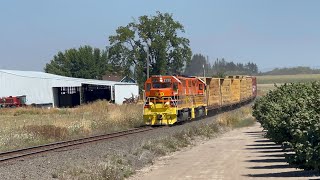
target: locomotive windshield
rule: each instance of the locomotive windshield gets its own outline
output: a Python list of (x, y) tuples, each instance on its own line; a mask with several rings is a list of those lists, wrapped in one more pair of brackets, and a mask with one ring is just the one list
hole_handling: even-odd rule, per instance
[(170, 88), (171, 87), (171, 83), (153, 83), (152, 87), (155, 88)]

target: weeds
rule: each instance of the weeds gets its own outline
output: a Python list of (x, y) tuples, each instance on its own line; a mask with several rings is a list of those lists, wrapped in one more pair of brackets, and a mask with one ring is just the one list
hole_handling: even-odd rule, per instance
[[(47, 143), (59, 140), (63, 140), (97, 134), (122, 130), (142, 125), (143, 121), (141, 117), (142, 109), (141, 105), (116, 105), (103, 101), (97, 101), (97, 102), (72, 109), (42, 109), (32, 108), (0, 109), (0, 122), (2, 125), (0, 128), (0, 149), (5, 150)], [(192, 145), (199, 139), (206, 139), (215, 137), (226, 129), (231, 128), (243, 127), (254, 123), (254, 119), (250, 116), (251, 112), (251, 108), (242, 108), (234, 112), (230, 112), (219, 115), (216, 123), (204, 124), (198, 128), (194, 126), (186, 129), (171, 136), (149, 141), (144, 144), (129, 154), (129, 156), (133, 157), (138, 161), (143, 161), (150, 164), (156, 158)], [(135, 166), (127, 158), (120, 154), (109, 154), (100, 163), (89, 163), (85, 165), (75, 167), (71, 167), (66, 170), (59, 173), (53, 173), (51, 178), (68, 179), (123, 179), (134, 173)]]
[(29, 125), (23, 128), (24, 130), (25, 131), (34, 135), (34, 136), (38, 136), (42, 138), (49, 139), (59, 140), (64, 139), (68, 136), (68, 129), (65, 127), (57, 127), (53, 125), (40, 125), (42, 126), (36, 125)]
[(229, 113), (231, 112), (225, 113), (218, 115), (218, 122), (221, 126), (225, 126), (233, 128), (239, 126), (239, 124), (242, 124), (244, 119), (246, 119), (249, 117), (253, 117), (251, 116), (252, 112), (252, 108), (250, 107), (244, 107), (240, 109), (235, 111), (236, 112)]
[(59, 175), (59, 178), (64, 179), (123, 179), (134, 173), (137, 168), (134, 163), (132, 163), (127, 159), (134, 159), (134, 161), (146, 164), (151, 164), (156, 157), (163, 156), (189, 146), (191, 146), (197, 143), (199, 139), (206, 139), (215, 137), (226, 130), (232, 128), (242, 127), (253, 124), (254, 120), (251, 116), (251, 108), (245, 107), (233, 112), (225, 113), (218, 117), (218, 121), (213, 123), (205, 124), (197, 127), (195, 126), (190, 127), (173, 135), (147, 141), (134, 150), (127, 153), (127, 156), (119, 155), (107, 155), (105, 160), (99, 164), (83, 166), (84, 167), (71, 168)]
[(236, 128), (238, 128), (245, 127), (253, 125), (256, 121), (253, 117), (249, 117), (244, 119), (243, 120), (238, 122), (238, 123), (233, 126)]
[(4, 151), (19, 148), (62, 140), (66, 140), (83, 137), (87, 136), (124, 130), (142, 125), (143, 124), (142, 113), (142, 109), (141, 105), (119, 105), (111, 104), (106, 101), (98, 101), (93, 103), (84, 105), (70, 109), (44, 109), (31, 107), (23, 108), (16, 108), (0, 109), (0, 122), (3, 126), (0, 126), (0, 151)]
[(94, 179), (115, 180), (122, 180), (130, 176), (134, 172), (130, 163), (130, 162), (121, 155), (110, 154), (105, 157), (105, 158), (102, 162), (92, 165), (84, 165), (76, 167), (71, 167), (66, 171), (63, 172), (59, 174), (55, 173), (51, 174), (56, 178), (63, 179), (80, 179), (78, 180), (87, 179)]

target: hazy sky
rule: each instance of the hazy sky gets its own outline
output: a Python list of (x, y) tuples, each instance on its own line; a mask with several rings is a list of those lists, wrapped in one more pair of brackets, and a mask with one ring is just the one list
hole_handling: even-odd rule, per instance
[(93, 0), (27, 0), (10, 0), (6, 1), (2, 0), (0, 4), (0, 69), (34, 70), (41, 71), (57, 52), (70, 48), (86, 45), (103, 48), (108, 44), (108, 36), (114, 34), (117, 27), (125, 25), (142, 15), (154, 15), (156, 11), (172, 13), (175, 19), (181, 22), (185, 27), (186, 32), (184, 36), (190, 39), (193, 52), (208, 55), (211, 60), (222, 57), (238, 62), (246, 62), (251, 61), (257, 63), (260, 69), (265, 70), (275, 67), (287, 67), (301, 65), (316, 67), (320, 67), (320, 1), (314, 0), (303, 1), (289, 0), (222, 0), (218, 1), (212, 0)]

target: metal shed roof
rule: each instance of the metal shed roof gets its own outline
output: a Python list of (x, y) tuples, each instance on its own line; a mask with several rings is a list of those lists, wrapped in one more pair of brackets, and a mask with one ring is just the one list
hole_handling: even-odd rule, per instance
[(78, 86), (81, 86), (81, 84), (87, 84), (104, 85), (111, 86), (117, 84), (124, 84), (122, 85), (131, 84), (137, 84), (135, 83), (127, 83), (112, 81), (98, 80), (90, 79), (76, 78), (68, 77), (57, 75), (52, 74), (43, 72), (33, 71), (29, 71), (9, 70), (4, 70), (0, 69), (0, 73), (3, 73), (17, 76), (21, 77), (30, 78), (42, 79), (51, 80), (55, 80), (69, 82), (73, 84), (74, 85), (78, 84)]

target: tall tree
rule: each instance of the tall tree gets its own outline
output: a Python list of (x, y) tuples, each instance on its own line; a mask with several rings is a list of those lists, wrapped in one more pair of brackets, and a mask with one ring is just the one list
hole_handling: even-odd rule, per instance
[(44, 67), (45, 72), (64, 76), (81, 78), (94, 79), (101, 79), (102, 77), (108, 69), (112, 69), (108, 65), (107, 51), (102, 51), (97, 48), (93, 48), (89, 46), (84, 46), (77, 49), (74, 48), (70, 49), (64, 51), (66, 52), (58, 52), (49, 63), (46, 64), (45, 69)]
[(183, 67), (190, 62), (191, 56), (191, 50), (189, 46), (189, 40), (186, 38), (178, 36), (185, 32), (182, 24), (174, 20), (171, 14), (158, 12), (155, 16), (140, 16), (137, 21), (132, 22), (125, 26), (119, 27), (116, 31), (116, 35), (110, 36), (109, 39), (111, 47), (110, 48), (110, 59), (113, 64), (117, 64), (119, 68), (123, 70), (123, 75), (130, 75), (134, 70), (134, 75), (140, 85), (145, 81), (147, 72), (147, 60), (150, 68), (150, 75), (159, 74), (171, 74), (180, 73), (183, 71)]

